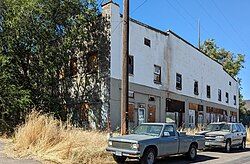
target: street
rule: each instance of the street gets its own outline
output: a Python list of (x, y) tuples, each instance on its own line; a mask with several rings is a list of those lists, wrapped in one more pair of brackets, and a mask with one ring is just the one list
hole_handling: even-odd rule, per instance
[[(248, 145), (246, 149), (244, 151), (236, 149), (233, 149), (231, 153), (224, 153), (223, 150), (219, 149), (212, 150), (200, 151), (198, 152), (198, 156), (196, 160), (194, 161), (189, 161), (186, 157), (181, 155), (168, 157), (161, 159), (157, 160), (156, 164), (166, 164), (164, 163), (173, 164), (181, 164), (195, 163), (208, 164), (240, 164), (238, 163), (245, 164), (250, 163), (250, 145)], [(126, 163), (128, 164), (138, 164), (138, 162), (136, 161), (131, 161), (131, 160)]]

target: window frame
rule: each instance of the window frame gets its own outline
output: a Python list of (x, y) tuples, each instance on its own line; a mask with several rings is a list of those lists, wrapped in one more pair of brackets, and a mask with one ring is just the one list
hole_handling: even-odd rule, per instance
[[(134, 75), (134, 56), (133, 55), (129, 55), (128, 60), (128, 74), (131, 75), (129, 76)], [(132, 66), (130, 63), (131, 60)], [(131, 67), (133, 68), (130, 68)], [(133, 72), (130, 72), (131, 71)]]
[(222, 99), (221, 94), (221, 89), (218, 89), (218, 101), (221, 101), (221, 97)]
[(207, 98), (211, 98), (211, 86), (209, 85), (208, 84), (206, 89), (207, 91)]
[[(157, 65), (154, 65), (154, 83), (159, 84), (161, 84), (161, 66)], [(160, 73), (156, 72), (156, 68), (158, 67), (160, 71)], [(156, 81), (155, 76), (159, 76), (159, 80), (157, 80)]]
[[(199, 85), (197, 80), (195, 80), (194, 83), (194, 90), (193, 90), (195, 95), (199, 95)], [(196, 84), (197, 84), (197, 85), (196, 86)], [(196, 90), (196, 88), (197, 88), (197, 89)]]
[(226, 103), (229, 103), (229, 93), (227, 91), (225, 94), (226, 99)]
[[(178, 73), (176, 73), (176, 87), (177, 90), (182, 90), (182, 74)], [(179, 77), (180, 79), (180, 81), (177, 80)], [(181, 86), (178, 86), (179, 85)]]
[(144, 45), (149, 46), (147, 47), (151, 47), (151, 40), (145, 37), (144, 38)]

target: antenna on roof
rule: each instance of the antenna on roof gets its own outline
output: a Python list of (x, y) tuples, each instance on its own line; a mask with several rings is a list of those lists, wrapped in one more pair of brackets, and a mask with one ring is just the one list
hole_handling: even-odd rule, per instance
[(198, 49), (200, 49), (200, 19), (198, 19)]

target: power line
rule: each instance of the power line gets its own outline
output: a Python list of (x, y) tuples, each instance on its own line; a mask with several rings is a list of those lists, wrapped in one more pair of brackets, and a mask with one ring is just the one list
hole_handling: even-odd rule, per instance
[(202, 4), (201, 4), (199, 0), (197, 0), (198, 4), (203, 10), (210, 19), (218, 26), (225, 35), (227, 35), (228, 39), (229, 37), (231, 41), (235, 43), (240, 47), (241, 47), (240, 50), (241, 48), (241, 52), (242, 51), (242, 47), (237, 43), (239, 42), (232, 41), (234, 40), (230, 37), (231, 36), (227, 34), (221, 26), (209, 13), (206, 9), (207, 8), (204, 8)]
[(181, 15), (181, 11), (180, 13), (177, 8), (168, 1), (170, 0), (166, 0), (166, 1), (176, 12), (178, 14), (192, 27), (196, 32), (196, 29), (193, 24), (188, 21), (182, 13)]
[(247, 44), (242, 38), (240, 35), (240, 33), (238, 31), (232, 24), (229, 20), (223, 13), (216, 3), (215, 4), (214, 0), (212, 0), (212, 2), (213, 4), (220, 13), (231, 27), (235, 33), (239, 34), (237, 35), (241, 41), (242, 42), (246, 45), (244, 46), (247, 46)]
[(134, 9), (131, 13), (132, 14), (146, 3), (148, 0), (144, 0), (141, 4)]

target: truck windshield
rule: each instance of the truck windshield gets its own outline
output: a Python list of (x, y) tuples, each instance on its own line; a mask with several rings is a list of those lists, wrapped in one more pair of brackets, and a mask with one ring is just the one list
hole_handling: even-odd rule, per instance
[(152, 125), (142, 124), (140, 125), (134, 129), (133, 134), (144, 135), (159, 136), (163, 127), (163, 125)]
[(225, 124), (221, 127), (221, 131), (230, 131), (230, 125), (229, 124)]
[(205, 130), (208, 131), (220, 131), (221, 129), (225, 124), (209, 124)]

